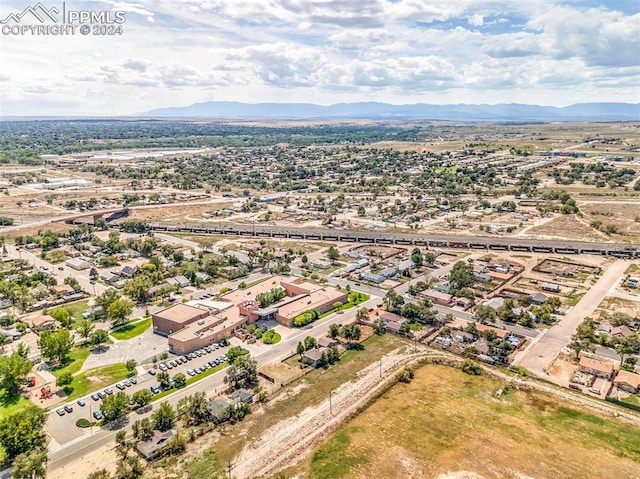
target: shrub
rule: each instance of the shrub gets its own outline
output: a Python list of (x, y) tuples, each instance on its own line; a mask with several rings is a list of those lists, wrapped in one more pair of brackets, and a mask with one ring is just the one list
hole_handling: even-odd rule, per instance
[(92, 424), (90, 421), (84, 418), (80, 418), (75, 423), (77, 427), (84, 428), (90, 427)]
[(465, 360), (462, 367), (462, 371), (467, 374), (472, 375), (480, 375), (482, 374), (482, 370), (481, 366), (477, 363), (469, 359)]

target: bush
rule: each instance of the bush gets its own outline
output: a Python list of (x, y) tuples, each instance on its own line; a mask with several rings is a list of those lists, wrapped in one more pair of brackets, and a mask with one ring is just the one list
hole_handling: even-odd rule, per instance
[(398, 372), (397, 378), (399, 382), (407, 383), (411, 382), (415, 375), (413, 368), (406, 366), (399, 374)]
[(77, 427), (84, 428), (90, 427), (92, 424), (90, 421), (84, 418), (80, 418), (75, 423)]
[(472, 375), (478, 375), (478, 376), (482, 374), (482, 370), (481, 366), (477, 363), (471, 360), (467, 359), (468, 360), (465, 360), (462, 367), (462, 371), (467, 374)]
[(319, 318), (319, 312), (314, 309), (303, 313), (299, 315), (294, 319), (293, 324), (294, 327), (301, 327), (311, 323)]

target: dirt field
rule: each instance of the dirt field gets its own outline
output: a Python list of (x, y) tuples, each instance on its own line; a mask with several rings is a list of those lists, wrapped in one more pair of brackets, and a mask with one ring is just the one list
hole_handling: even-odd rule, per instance
[[(201, 205), (190, 205), (186, 203), (179, 206), (164, 207), (136, 208), (130, 211), (129, 217), (147, 220), (164, 221), (196, 221), (205, 220), (200, 215), (203, 213), (226, 208), (234, 203), (224, 203)], [(211, 219), (206, 220), (211, 222)]]
[(499, 399), (494, 395), (501, 382), (480, 377), (471, 377), (458, 370), (442, 366), (429, 365), (419, 369), (412, 384), (397, 384), (359, 416), (345, 425), (308, 459), (304, 468), (287, 471), (311, 478), (431, 478), (435, 477), (522, 478), (526, 477), (545, 478), (607, 478), (640, 477), (640, 429), (614, 420), (583, 411), (576, 406), (566, 407), (554, 397), (543, 393), (508, 390)]
[(526, 237), (534, 237), (546, 239), (577, 239), (587, 241), (611, 241), (610, 238), (590, 227), (588, 223), (582, 221), (570, 215), (562, 215), (542, 225), (531, 228), (521, 236)]

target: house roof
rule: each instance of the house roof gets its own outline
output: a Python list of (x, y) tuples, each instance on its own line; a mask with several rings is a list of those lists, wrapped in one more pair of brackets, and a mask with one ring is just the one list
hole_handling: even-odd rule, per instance
[(181, 303), (169, 307), (163, 310), (154, 313), (157, 317), (175, 322), (176, 323), (184, 323), (192, 321), (196, 318), (202, 316), (204, 311), (202, 309)]
[(484, 324), (476, 323), (476, 329), (478, 332), (491, 331), (495, 332), (498, 338), (504, 339), (505, 338), (509, 335), (508, 331)]
[(52, 317), (48, 315), (38, 315), (31, 318), (31, 323), (33, 327), (38, 327), (48, 323), (53, 322), (55, 323), (55, 319)]
[(613, 383), (620, 384), (622, 383), (631, 386), (636, 389), (640, 389), (640, 375), (638, 374), (622, 370), (617, 374), (617, 375)]
[(609, 361), (583, 356), (580, 360), (579, 366), (585, 368), (604, 373), (611, 375), (614, 369), (614, 364)]
[(609, 333), (613, 336), (621, 336), (625, 337), (631, 334), (632, 334), (632, 330), (627, 327), (626, 325), (621, 325), (623, 326), (618, 326), (611, 329), (611, 333)]
[(320, 360), (322, 353), (327, 351), (327, 348), (322, 347), (320, 348), (314, 348), (309, 350), (304, 353), (304, 357), (315, 362), (316, 361)]
[(146, 441), (141, 441), (136, 444), (136, 447), (141, 454), (146, 458), (151, 458), (171, 440), (177, 432), (174, 430), (170, 430), (162, 432), (154, 430), (150, 439)]

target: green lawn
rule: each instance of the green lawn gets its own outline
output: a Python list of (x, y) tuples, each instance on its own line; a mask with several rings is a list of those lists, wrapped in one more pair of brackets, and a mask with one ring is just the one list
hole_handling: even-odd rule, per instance
[(152, 323), (152, 317), (148, 317), (141, 320), (137, 320), (126, 325), (111, 333), (111, 336), (119, 340), (125, 340), (130, 339), (139, 335), (146, 331), (150, 327)]
[(123, 380), (137, 373), (130, 373), (126, 368), (125, 363), (119, 363), (103, 367), (85, 371), (75, 376), (73, 382), (65, 388), (69, 401), (83, 396), (91, 392), (97, 391), (112, 384)]
[(0, 389), (0, 420), (1, 420), (19, 411), (28, 407), (33, 404), (29, 400), (24, 397), (20, 395), (16, 397), (11, 397), (7, 396), (5, 390)]
[(51, 372), (57, 377), (65, 373), (75, 374), (75, 373), (79, 372), (85, 360), (89, 357), (90, 351), (88, 347), (77, 347), (72, 349), (65, 362), (52, 368)]
[(320, 319), (324, 318), (334, 313), (339, 310), (347, 310), (369, 300), (371, 295), (361, 292), (355, 291), (351, 291), (348, 296), (349, 300), (347, 303), (343, 304), (340, 308), (336, 309), (332, 309), (320, 315), (319, 318)]
[(76, 322), (83, 319), (82, 314), (85, 310), (89, 309), (88, 300), (84, 300), (76, 302), (67, 304), (61, 306), (67, 309)]

